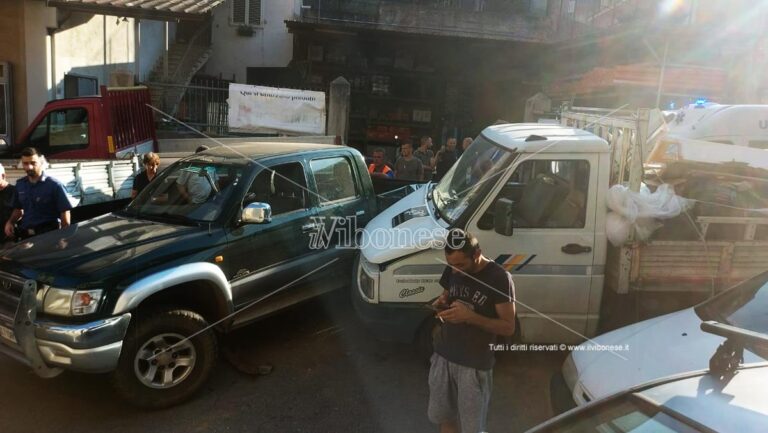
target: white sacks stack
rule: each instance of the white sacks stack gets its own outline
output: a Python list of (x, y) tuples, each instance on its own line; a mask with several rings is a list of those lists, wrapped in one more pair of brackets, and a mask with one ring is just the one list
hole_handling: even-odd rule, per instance
[(662, 226), (656, 219), (670, 219), (693, 207), (694, 201), (675, 195), (673, 187), (668, 184), (661, 184), (653, 194), (644, 183), (639, 193), (630, 191), (626, 186), (616, 184), (609, 189), (606, 200), (609, 210), (606, 222), (606, 233), (609, 240), (615, 247), (621, 245), (628, 240), (633, 226), (636, 233), (636, 240), (646, 241), (655, 230)]

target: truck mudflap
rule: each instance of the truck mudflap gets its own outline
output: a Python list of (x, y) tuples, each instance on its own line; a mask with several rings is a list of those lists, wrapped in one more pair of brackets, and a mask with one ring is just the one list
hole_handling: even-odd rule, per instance
[(14, 322), (14, 330), (17, 341), (23, 352), (26, 357), (27, 361), (37, 375), (43, 378), (52, 378), (57, 376), (63, 372), (63, 369), (56, 367), (49, 367), (44, 361), (38, 348), (35, 333), (35, 326), (37, 306), (36, 294), (37, 292), (37, 283), (33, 280), (27, 280), (24, 284)]

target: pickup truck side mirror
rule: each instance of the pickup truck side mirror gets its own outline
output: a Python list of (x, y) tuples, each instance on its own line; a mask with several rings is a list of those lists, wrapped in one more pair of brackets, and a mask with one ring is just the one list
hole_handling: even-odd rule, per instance
[(247, 224), (262, 224), (271, 222), (272, 213), (270, 205), (266, 203), (254, 202), (246, 205), (241, 212), (241, 222)]
[(514, 201), (505, 198), (501, 198), (496, 201), (494, 209), (494, 229), (496, 233), (505, 236), (511, 236), (513, 233), (513, 216)]

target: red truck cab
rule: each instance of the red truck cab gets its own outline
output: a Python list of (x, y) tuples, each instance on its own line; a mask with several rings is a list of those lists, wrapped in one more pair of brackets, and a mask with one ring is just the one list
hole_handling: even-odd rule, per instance
[(101, 95), (49, 101), (22, 134), (16, 145), (9, 150), (12, 155), (16, 155), (25, 147), (35, 147), (43, 154), (55, 159), (109, 159), (118, 158), (133, 153), (139, 154), (157, 150), (157, 141), (153, 118), (149, 91), (146, 87), (112, 88), (101, 86)]

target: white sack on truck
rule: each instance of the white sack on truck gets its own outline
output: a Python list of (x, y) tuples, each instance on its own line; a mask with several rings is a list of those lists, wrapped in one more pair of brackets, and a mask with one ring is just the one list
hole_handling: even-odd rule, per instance
[(652, 233), (662, 225), (656, 220), (673, 218), (692, 207), (693, 201), (686, 199), (675, 194), (673, 186), (669, 184), (661, 184), (655, 192), (651, 192), (646, 185), (642, 185), (640, 192), (632, 192), (626, 186), (616, 184), (609, 189), (606, 200), (609, 210), (606, 222), (606, 233), (609, 240), (614, 246), (619, 246), (628, 240), (632, 230), (634, 227), (637, 240), (648, 240)]

